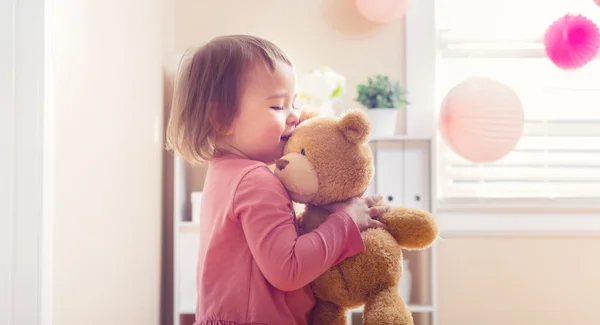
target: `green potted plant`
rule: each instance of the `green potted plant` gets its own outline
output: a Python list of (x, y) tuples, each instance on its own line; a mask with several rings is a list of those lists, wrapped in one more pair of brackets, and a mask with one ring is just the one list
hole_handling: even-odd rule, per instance
[(399, 81), (391, 81), (388, 76), (378, 75), (373, 77), (369, 77), (366, 84), (357, 84), (357, 91), (358, 94), (355, 100), (366, 108), (366, 113), (370, 120), (372, 125), (372, 136), (377, 137), (394, 136), (396, 127), (398, 110), (405, 107), (409, 103), (406, 99), (406, 90), (402, 88)]

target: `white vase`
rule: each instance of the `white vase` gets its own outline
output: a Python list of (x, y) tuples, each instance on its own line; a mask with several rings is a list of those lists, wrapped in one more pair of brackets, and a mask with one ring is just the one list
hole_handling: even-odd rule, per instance
[(410, 302), (411, 291), (412, 279), (411, 273), (409, 267), (409, 261), (404, 259), (402, 261), (402, 270), (403, 268), (402, 274), (399, 285), (399, 293), (401, 297), (402, 297), (406, 304), (409, 304)]
[(371, 123), (371, 137), (374, 138), (389, 137), (394, 136), (396, 130), (398, 111), (400, 109), (380, 108), (375, 108), (371, 109), (366, 109), (365, 112)]
[(336, 117), (341, 115), (342, 111), (342, 106), (343, 104), (341, 100), (336, 98), (331, 100), (324, 101), (316, 104), (311, 104), (311, 108), (317, 111), (320, 116), (325, 116)]

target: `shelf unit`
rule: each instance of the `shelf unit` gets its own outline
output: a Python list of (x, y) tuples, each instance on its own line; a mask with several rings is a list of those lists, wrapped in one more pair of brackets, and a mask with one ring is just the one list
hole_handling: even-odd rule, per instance
[[(366, 194), (381, 194), (390, 206), (400, 206), (417, 208), (430, 212), (434, 211), (434, 178), (431, 172), (432, 158), (435, 153), (433, 141), (427, 137), (399, 135), (390, 137), (372, 138), (370, 143), (374, 158), (375, 176)], [(409, 259), (412, 276), (412, 288), (411, 299), (406, 302), (413, 315), (415, 325), (438, 325), (437, 284), (437, 268), (436, 247), (434, 245), (428, 249), (420, 251), (403, 251), (404, 259)], [(362, 325), (362, 307), (347, 311), (347, 325)]]
[[(198, 232), (193, 232), (200, 226), (194, 227), (193, 223), (184, 219), (187, 204), (185, 162), (179, 155), (174, 154), (173, 177), (173, 252), (173, 325), (180, 325), (183, 314), (192, 314), (195, 312), (190, 309), (189, 302), (186, 303), (186, 297), (189, 297), (189, 290), (190, 273), (194, 273), (196, 266), (190, 267), (189, 260), (196, 260), (197, 252), (197, 248), (199, 243)], [(196, 288), (195, 283), (190, 287), (195, 291)]]
[[(375, 176), (366, 194), (381, 193), (391, 206), (398, 205), (418, 208), (428, 211), (433, 211), (432, 203), (434, 198), (431, 172), (432, 142), (429, 138), (405, 136), (400, 135), (391, 137), (371, 139), (370, 144), (374, 154)], [(173, 325), (192, 325), (181, 322), (182, 316), (195, 314), (196, 291), (196, 266), (199, 224), (191, 222), (191, 218), (184, 212), (189, 201), (186, 185), (186, 166), (181, 157), (174, 155), (174, 186), (173, 190), (174, 228), (173, 308), (174, 312)], [(404, 258), (410, 260), (413, 281), (412, 285), (414, 301), (407, 301), (408, 307), (415, 319), (415, 325), (437, 325), (437, 274), (436, 251), (435, 246), (423, 251), (404, 252)], [(356, 325), (361, 324), (362, 307), (348, 311), (348, 325)]]

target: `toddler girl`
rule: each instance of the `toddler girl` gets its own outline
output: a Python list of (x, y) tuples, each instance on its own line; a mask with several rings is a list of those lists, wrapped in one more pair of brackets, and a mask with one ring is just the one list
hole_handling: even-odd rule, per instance
[(359, 230), (383, 226), (373, 219), (389, 208), (373, 206), (381, 197), (354, 198), (328, 207), (331, 214), (319, 228), (299, 237), (292, 203), (286, 190), (268, 167), (283, 155), (283, 148), (299, 121), (299, 111), (294, 106), (296, 77), (290, 58), (279, 48), (268, 40), (246, 35), (231, 35), (213, 39), (182, 62), (176, 83), (174, 101), (167, 132), (169, 146), (190, 162), (208, 161), (208, 170), (205, 182), (200, 225), (200, 241), (197, 270), (197, 290), (196, 325), (229, 325), (256, 324), (279, 325), (306, 325), (315, 302), (309, 283), (335, 264), (362, 251), (364, 247)]

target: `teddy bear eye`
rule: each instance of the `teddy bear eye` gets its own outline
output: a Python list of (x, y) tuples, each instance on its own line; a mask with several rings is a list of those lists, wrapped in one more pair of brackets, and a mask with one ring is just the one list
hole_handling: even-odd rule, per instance
[(304, 156), (306, 156), (305, 150), (303, 149), (302, 148), (300, 153)]

